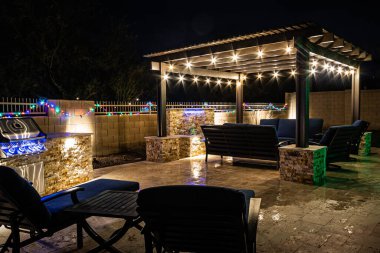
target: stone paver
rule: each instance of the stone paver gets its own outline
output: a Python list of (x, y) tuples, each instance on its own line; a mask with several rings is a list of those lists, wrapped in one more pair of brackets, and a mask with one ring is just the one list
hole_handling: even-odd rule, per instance
[[(204, 157), (196, 157), (165, 163), (142, 162), (100, 169), (94, 174), (98, 177), (138, 181), (142, 188), (161, 185), (176, 184), (201, 184), (252, 189), (256, 191), (256, 196), (262, 198), (258, 236), (257, 252), (380, 252), (380, 149), (372, 148), (377, 153), (367, 157), (358, 157), (358, 162), (340, 163), (342, 170), (328, 170), (326, 183), (322, 186), (305, 185), (281, 180), (277, 169), (261, 168), (254, 166), (232, 166), (231, 159), (225, 158), (222, 164), (218, 156), (211, 156), (208, 163), (204, 163)], [(44, 239), (25, 248), (23, 252), (85, 252), (96, 245), (87, 235), (84, 240), (85, 247), (82, 251), (75, 250), (75, 227), (69, 227), (50, 238)], [(139, 231), (131, 229), (123, 239), (116, 246), (124, 252), (137, 253), (144, 252), (143, 238)], [(94, 228), (104, 234), (109, 234), (122, 224), (120, 220), (101, 218), (90, 218)], [(0, 243), (4, 241), (8, 232), (0, 227)]]

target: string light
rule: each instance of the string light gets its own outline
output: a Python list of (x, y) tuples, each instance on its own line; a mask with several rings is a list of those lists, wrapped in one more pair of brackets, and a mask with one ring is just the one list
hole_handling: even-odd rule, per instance
[(260, 79), (262, 78), (262, 74), (260, 73), (258, 73), (257, 78)]
[(290, 54), (291, 52), (291, 47), (287, 46), (286, 49), (286, 53)]
[(184, 76), (183, 75), (179, 75), (179, 81), (182, 82), (184, 81)]
[(221, 80), (219, 78), (216, 83), (219, 85), (221, 84)]
[(231, 85), (231, 80), (228, 80), (227, 83), (229, 85)]
[(191, 68), (192, 66), (191, 62), (187, 62), (186, 65), (187, 68)]
[(348, 70), (345, 70), (344, 74), (347, 76), (350, 74)]
[(168, 74), (165, 74), (163, 77), (166, 82), (169, 78)]
[(338, 71), (337, 69), (338, 74), (341, 74), (342, 72), (342, 67), (338, 67)]
[(193, 81), (194, 83), (198, 83), (198, 77), (194, 76)]
[(350, 71), (351, 76), (352, 74), (353, 76), (355, 72), (352, 68)]
[(263, 56), (263, 51), (262, 50), (258, 50), (257, 54), (258, 56), (258, 57), (262, 58)]
[(318, 64), (318, 62), (314, 59), (313, 58), (312, 65), (314, 67), (316, 67)]
[(314, 75), (315, 75), (316, 71), (316, 69), (314, 68), (311, 69), (311, 74)]
[(291, 75), (294, 76), (296, 75), (296, 72), (293, 68), (293, 70), (291, 70)]
[(238, 60), (238, 56), (235, 52), (232, 57), (232, 60), (236, 62)]
[(206, 78), (206, 84), (210, 84), (210, 80), (211, 82), (210, 78)]
[(278, 71), (274, 71), (273, 73), (273, 77), (277, 79), (278, 77)]
[(330, 72), (334, 72), (335, 71), (335, 67), (333, 66), (330, 67)]
[(325, 63), (323, 68), (325, 69), (323, 70), (328, 70), (330, 66), (328, 63)]
[(217, 60), (217, 58), (216, 57), (212, 57), (211, 60), (211, 64), (216, 64)]
[(171, 70), (171, 72), (174, 68), (173, 64), (169, 64), (169, 70)]

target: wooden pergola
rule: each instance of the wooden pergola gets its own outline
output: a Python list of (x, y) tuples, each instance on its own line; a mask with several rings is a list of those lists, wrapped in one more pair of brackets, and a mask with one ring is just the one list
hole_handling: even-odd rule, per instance
[(325, 71), (329, 71), (341, 75), (351, 76), (352, 84), (352, 97), (351, 101), (352, 115), (352, 120), (360, 119), (360, 63), (364, 61), (370, 61), (373, 57), (365, 51), (340, 37), (312, 23), (305, 23), (221, 40), (145, 55), (152, 60), (152, 71), (159, 71), (161, 78), (158, 88), (157, 108), (158, 112), (158, 137), (166, 137), (166, 85), (169, 73), (177, 73), (181, 75), (193, 75), (197, 77), (210, 77), (220, 79), (234, 80), (236, 84), (236, 123), (243, 123), (243, 84), (247, 75), (255, 73), (260, 77), (263, 72), (273, 71), (273, 76), (277, 77), (278, 71), (288, 70), (295, 79), (296, 87), (296, 147), (308, 147), (309, 133), (309, 89), (312, 75)]

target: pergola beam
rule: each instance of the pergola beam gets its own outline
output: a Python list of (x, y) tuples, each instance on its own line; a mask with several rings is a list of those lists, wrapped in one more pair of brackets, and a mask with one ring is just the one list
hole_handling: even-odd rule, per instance
[(174, 66), (171, 70), (169, 64), (165, 63), (162, 63), (152, 62), (152, 70), (157, 70), (157, 65), (161, 65), (161, 69), (165, 70), (163, 75), (166, 73), (175, 73), (187, 75), (202, 76), (208, 77), (219, 78), (224, 79), (239, 80), (239, 74), (237, 73), (229, 72), (225, 72), (213, 70), (191, 67), (189, 68), (181, 66)]

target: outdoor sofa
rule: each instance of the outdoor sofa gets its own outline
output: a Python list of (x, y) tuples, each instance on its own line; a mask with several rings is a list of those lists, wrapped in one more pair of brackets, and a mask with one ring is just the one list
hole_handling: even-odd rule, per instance
[[(269, 125), (274, 126), (277, 132), (278, 137), (280, 141), (287, 141), (290, 143), (295, 143), (296, 131), (296, 119), (261, 119), (260, 121), (260, 125)], [(313, 118), (309, 119), (309, 139), (314, 140), (319, 138), (320, 140), (324, 121), (322, 120), (324, 119), (316, 118)]]
[(263, 126), (247, 124), (225, 124), (223, 125), (205, 125), (201, 126), (205, 138), (206, 154), (206, 162), (207, 162), (209, 154), (215, 155), (254, 159), (272, 161), (276, 161), (278, 167), (279, 155), (278, 147), (286, 143), (287, 142), (279, 142), (276, 132), (276, 129), (272, 126)]
[[(94, 180), (63, 191), (58, 192), (41, 198), (41, 197), (28, 181), (17, 174), (11, 167), (0, 166), (0, 226), (3, 225), (11, 230), (11, 233), (5, 244), (0, 245), (0, 252), (2, 253), (10, 249), (15, 253), (19, 253), (21, 248), (42, 238), (51, 236), (56, 232), (69, 226), (77, 223), (77, 219), (69, 213), (64, 211), (65, 209), (74, 205), (74, 204), (94, 196), (106, 190), (122, 190), (135, 191), (139, 190), (139, 182), (104, 179)], [(79, 249), (83, 246), (82, 235), (82, 230), (77, 228), (77, 245)], [(31, 237), (23, 241), (20, 240), (20, 232), (28, 232)]]

